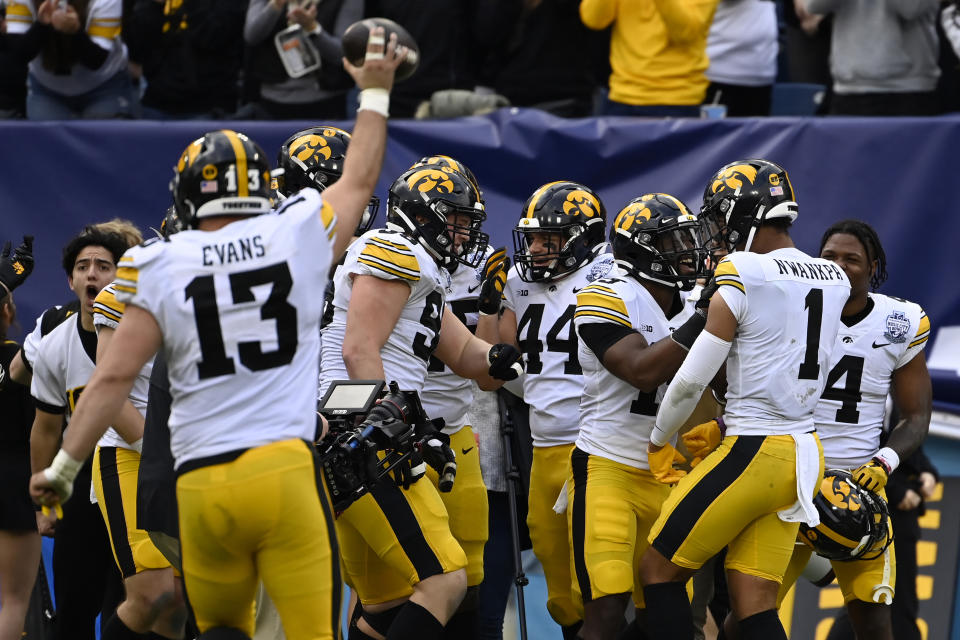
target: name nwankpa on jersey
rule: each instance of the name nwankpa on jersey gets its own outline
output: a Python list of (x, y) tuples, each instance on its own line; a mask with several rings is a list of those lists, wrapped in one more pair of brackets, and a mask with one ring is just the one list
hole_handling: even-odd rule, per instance
[(779, 274), (783, 275), (786, 274), (813, 280), (840, 280), (844, 278), (842, 271), (836, 265), (829, 264), (804, 263), (775, 258), (774, 260), (779, 270)]

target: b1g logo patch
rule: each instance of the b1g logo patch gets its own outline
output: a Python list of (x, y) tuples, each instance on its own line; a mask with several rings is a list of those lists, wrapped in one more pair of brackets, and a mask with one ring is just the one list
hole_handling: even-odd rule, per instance
[(886, 317), (886, 330), (883, 336), (892, 343), (901, 343), (905, 342), (910, 333), (910, 322), (906, 317), (904, 312), (899, 311), (895, 311)]

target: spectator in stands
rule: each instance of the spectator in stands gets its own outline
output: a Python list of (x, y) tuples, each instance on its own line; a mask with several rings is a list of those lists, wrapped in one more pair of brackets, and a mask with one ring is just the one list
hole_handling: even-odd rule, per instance
[(143, 117), (154, 119), (182, 119), (223, 117), (236, 111), (238, 96), (238, 84), (243, 56), (243, 28), (247, 2), (243, 0), (135, 0), (131, 14), (126, 22), (128, 29), (127, 40), (131, 49), (130, 59), (142, 65), (147, 86), (142, 98)]
[(835, 115), (891, 116), (936, 114), (941, 110), (935, 90), (940, 72), (938, 65), (939, 44), (935, 25), (938, 15), (939, 0), (805, 0), (805, 9), (814, 14), (832, 13), (834, 17), (830, 61), (834, 92), (829, 113)]
[(594, 92), (599, 85), (606, 83), (609, 36), (589, 31), (580, 20), (578, 10), (579, 0), (497, 0), (481, 4), (476, 23), (478, 41), (490, 47), (488, 62), (481, 67), (479, 82), (492, 88), (497, 93), (506, 97), (512, 105), (543, 109), (561, 117), (585, 117), (592, 114)]
[(705, 102), (726, 105), (728, 117), (770, 115), (772, 88), (777, 72), (778, 38), (776, 7), (772, 0), (721, 0), (717, 7), (709, 33), (707, 48), (709, 64), (706, 74), (710, 81)]
[[(311, 0), (302, 3), (295, 0), (250, 0), (244, 30), (244, 37), (249, 50), (249, 72), (259, 84), (259, 106), (271, 119), (300, 119), (325, 120), (346, 118), (346, 92), (353, 84), (342, 68), (340, 38), (347, 27), (363, 17), (363, 0), (325, 0), (319, 4)], [(322, 64), (318, 71), (299, 78), (290, 77), (281, 63), (273, 37), (293, 23), (299, 24), (321, 56)]]
[(591, 29), (603, 29), (613, 24), (610, 51), (611, 73), (608, 96), (601, 108), (601, 114), (658, 117), (698, 117), (709, 82), (705, 74), (708, 64), (706, 49), (708, 31), (718, 0), (635, 0), (628, 2), (613, 0), (582, 0), (580, 7), (581, 20)]
[(397, 83), (391, 91), (390, 110), (391, 118), (410, 118), (414, 116), (420, 103), (429, 100), (435, 91), (446, 89), (473, 89), (474, 79), (470, 63), (474, 41), (470, 27), (473, 15), (467, 2), (451, 2), (447, 0), (423, 0), (398, 2), (394, 0), (367, 0), (365, 15), (388, 18), (405, 27), (420, 47), (420, 62), (417, 70), (410, 78)]
[(31, 0), (11, 0), (7, 6), (7, 34), (23, 34), (16, 47), (22, 60), (30, 60), (26, 109), (28, 118), (35, 120), (64, 120), (78, 118), (103, 118), (134, 117), (136, 113), (136, 94), (127, 71), (127, 49), (120, 38), (122, 9), (121, 0), (44, 0), (38, 4)]
[(7, 33), (6, 4), (4, 0), (0, 0), (0, 119), (24, 118), (25, 112), (27, 61), (21, 59), (16, 46), (17, 40), (23, 36), (11, 35)]

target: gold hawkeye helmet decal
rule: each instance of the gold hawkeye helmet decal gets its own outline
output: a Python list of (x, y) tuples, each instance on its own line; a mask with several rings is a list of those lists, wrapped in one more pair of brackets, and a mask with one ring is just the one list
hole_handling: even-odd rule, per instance
[(575, 189), (568, 193), (562, 206), (564, 214), (574, 214), (578, 213), (587, 218), (592, 218), (600, 216), (600, 204), (596, 197), (586, 191), (579, 189)]
[(627, 232), (637, 219), (649, 220), (651, 216), (651, 212), (647, 206), (641, 202), (632, 202), (625, 207), (619, 214), (614, 224), (616, 229), (622, 229)]
[(412, 191), (427, 192), (435, 190), (447, 194), (452, 193), (454, 189), (454, 184), (450, 177), (449, 173), (437, 169), (425, 168), (410, 175), (407, 180), (407, 185)]
[(711, 191), (716, 193), (725, 187), (736, 190), (743, 186), (744, 181), (753, 184), (756, 178), (758, 172), (756, 168), (747, 164), (738, 164), (724, 169), (722, 174), (718, 175), (712, 184)]
[(862, 506), (858, 498), (851, 494), (850, 486), (843, 480), (838, 478), (824, 479), (821, 487), (821, 491), (826, 499), (833, 505), (840, 509), (855, 511), (859, 510)]
[[(291, 152), (291, 156), (305, 163), (313, 158), (317, 163), (330, 159), (332, 152), (325, 137), (317, 134), (309, 134), (296, 139), (290, 146)], [(333, 131), (329, 131), (331, 138), (334, 133)], [(328, 131), (324, 131), (325, 136)]]

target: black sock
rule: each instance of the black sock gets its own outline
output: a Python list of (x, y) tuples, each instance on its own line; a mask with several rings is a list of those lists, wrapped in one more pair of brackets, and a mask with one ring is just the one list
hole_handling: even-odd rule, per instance
[(102, 640), (142, 640), (148, 637), (144, 634), (138, 633), (128, 628), (120, 618), (116, 612), (115, 612), (103, 626), (101, 633)]
[(445, 626), (443, 638), (447, 640), (475, 640), (478, 636), (478, 613), (476, 609), (459, 611), (454, 614)]
[(444, 625), (425, 608), (414, 602), (408, 600), (390, 627), (389, 633), (385, 636), (387, 640), (407, 640), (414, 638), (421, 640), (439, 640), (443, 637)]
[(580, 637), (577, 634), (583, 625), (583, 621), (579, 621), (573, 624), (564, 626), (561, 627), (562, 633), (562, 637), (566, 640), (575, 640)]
[(692, 614), (684, 582), (666, 582), (644, 586), (643, 590), (646, 607), (646, 629), (648, 637), (652, 640), (694, 640), (694, 630)]
[(635, 618), (621, 631), (618, 640), (649, 640), (643, 628)]
[(770, 609), (750, 616), (739, 621), (740, 636), (741, 640), (750, 640), (754, 639), (763, 640), (787, 640), (787, 636), (777, 613), (776, 609)]

